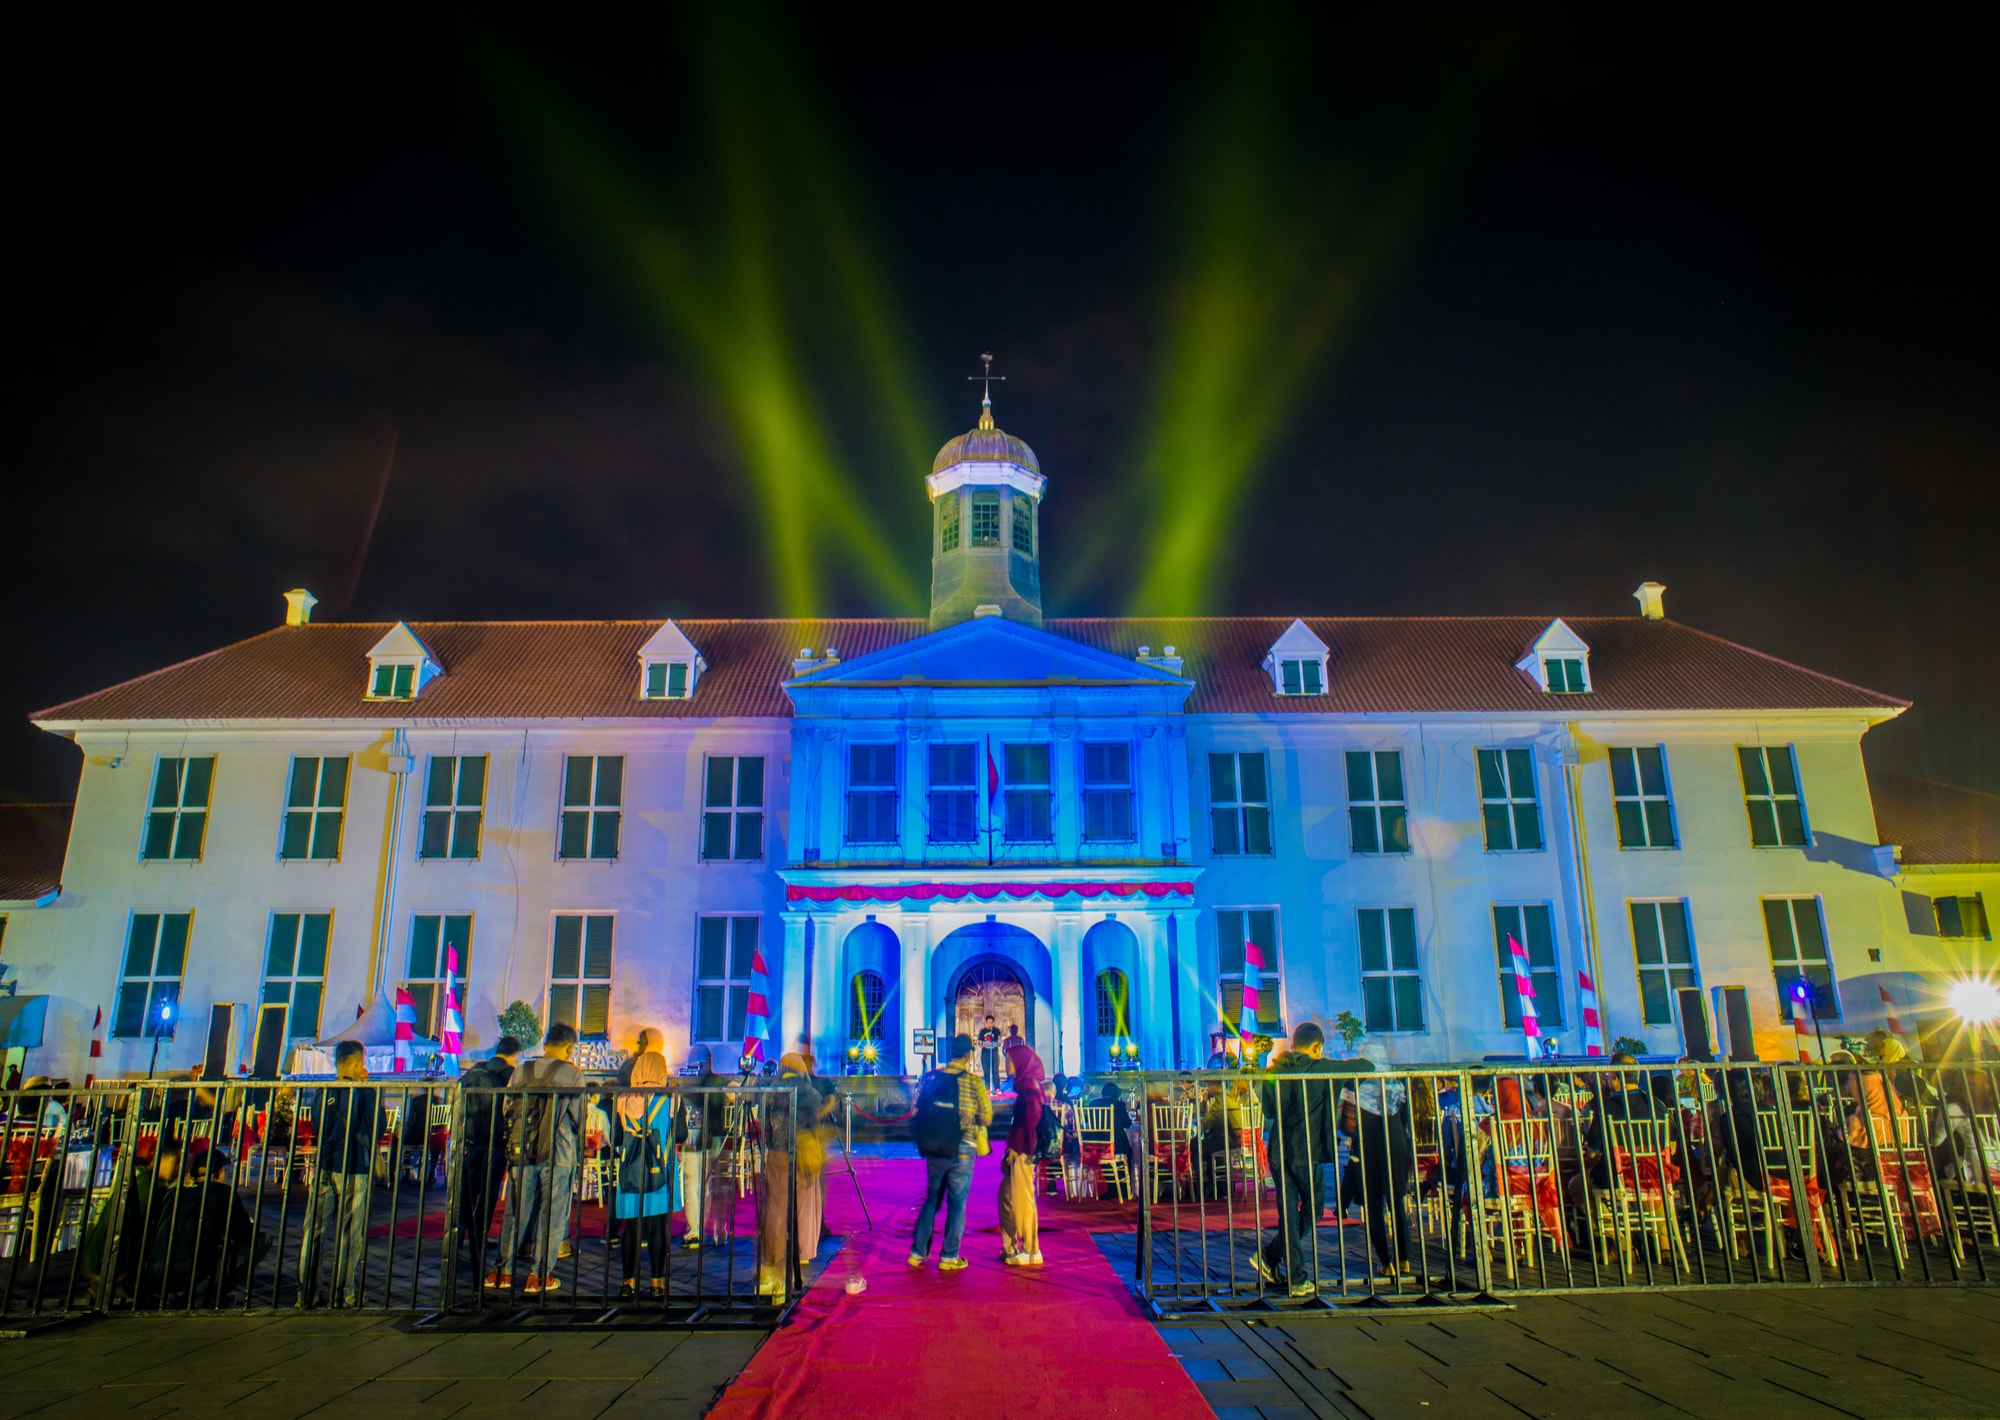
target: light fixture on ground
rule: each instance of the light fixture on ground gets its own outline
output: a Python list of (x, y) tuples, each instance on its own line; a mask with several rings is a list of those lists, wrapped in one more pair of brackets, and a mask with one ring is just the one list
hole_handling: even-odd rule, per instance
[(1987, 978), (1965, 978), (1953, 984), (1946, 992), (1947, 1004), (1952, 1012), (1973, 1034), (1975, 1060), (1981, 1057), (1983, 1046), (1983, 1036), (2000, 1018), (2000, 986)]

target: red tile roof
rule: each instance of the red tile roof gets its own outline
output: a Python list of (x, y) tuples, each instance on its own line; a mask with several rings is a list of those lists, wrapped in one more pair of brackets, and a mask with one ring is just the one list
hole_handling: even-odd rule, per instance
[(1902, 845), (1901, 862), (1913, 865), (1943, 865), (2000, 864), (2000, 796), (1870, 766), (1868, 776), (1880, 842)]
[(0, 803), (0, 900), (34, 900), (59, 887), (66, 852), (73, 810), (72, 804)]
[[(446, 669), (416, 703), (364, 701), (368, 649), (389, 629), (385, 623), (326, 623), (273, 631), (38, 713), (34, 720), (57, 723), (163, 720), (340, 720), (749, 717), (789, 717), (791, 706), (780, 685), (800, 648), (835, 646), (845, 660), (926, 634), (927, 621), (914, 619), (680, 621), (707, 664), (691, 701), (639, 700), (638, 649), (659, 626), (658, 621), (411, 623)], [(1513, 666), (1550, 621), (1545, 617), (1399, 618), (1308, 618), (1305, 623), (1331, 647), (1327, 696), (1276, 698), (1260, 662), (1291, 619), (1280, 617), (1050, 619), (1048, 632), (1123, 655), (1175, 645), (1196, 685), (1186, 705), (1190, 713), (1565, 713), (1618, 711), (1847, 709), (1894, 713), (1909, 703), (1819, 674), (1675, 623), (1634, 618), (1573, 618), (1567, 622), (1590, 646), (1594, 694), (1570, 699), (1549, 696)]]

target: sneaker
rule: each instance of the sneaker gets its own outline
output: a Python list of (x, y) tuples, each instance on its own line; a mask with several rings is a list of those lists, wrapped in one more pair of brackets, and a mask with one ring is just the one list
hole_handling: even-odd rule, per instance
[(1309, 1280), (1292, 1283), (1288, 1290), (1291, 1297), (1296, 1298), (1310, 1297), (1316, 1294), (1316, 1285)]
[(1043, 1255), (1039, 1249), (1028, 1255), (1028, 1264), (1035, 1266), (1039, 1266), (1043, 1265)]
[(523, 1291), (528, 1294), (535, 1294), (560, 1290), (561, 1283), (554, 1274), (538, 1277), (531, 1275), (524, 1284)]
[(908, 1264), (911, 1269), (921, 1269), (924, 1265), (926, 1260), (925, 1256), (912, 1252), (908, 1257)]
[(573, 1257), (573, 1245), (566, 1240), (560, 1243), (557, 1254), (558, 1260), (565, 1260)]
[(681, 1241), (681, 1245), (684, 1250), (699, 1251), (702, 1245), (699, 1235), (694, 1233), (688, 1233)]
[(506, 1289), (511, 1287), (512, 1283), (511, 1273), (496, 1270), (487, 1274), (483, 1282), (484, 1287), (490, 1289)]
[(1003, 1264), (1011, 1267), (1028, 1266), (1027, 1254), (1010, 1253), (1004, 1257)]
[(969, 1266), (969, 1262), (961, 1257), (948, 1257), (940, 1260), (939, 1271), (948, 1271), (963, 1270)]
[(1278, 1284), (1278, 1277), (1269, 1262), (1261, 1252), (1252, 1253), (1251, 1263), (1255, 1271), (1263, 1281), (1274, 1286)]

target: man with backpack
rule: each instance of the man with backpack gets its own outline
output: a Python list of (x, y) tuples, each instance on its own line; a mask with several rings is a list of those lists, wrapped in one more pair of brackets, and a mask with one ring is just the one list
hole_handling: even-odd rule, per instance
[(975, 1043), (969, 1034), (959, 1033), (949, 1041), (949, 1061), (943, 1068), (927, 1073), (920, 1084), (912, 1130), (914, 1141), (927, 1166), (927, 1192), (917, 1223), (908, 1265), (921, 1269), (927, 1257), (940, 1203), (948, 1207), (939, 1271), (961, 1270), (969, 1264), (960, 1256), (974, 1159), (988, 1151), (987, 1130), (992, 1121), (992, 1104), (984, 1083), (971, 1066)]
[(522, 1045), (514, 1036), (504, 1034), (496, 1043), (492, 1057), (467, 1069), (461, 1077), (462, 1133), (457, 1155), (459, 1161), (462, 1231), (470, 1244), (474, 1277), (484, 1277), (492, 1215), (500, 1200), (506, 1172), (508, 1152), (499, 1092), (507, 1086), (518, 1063)]
[(525, 1293), (553, 1292), (559, 1285), (551, 1264), (567, 1234), (580, 1154), (584, 1075), (568, 1061), (578, 1036), (572, 1025), (552, 1024), (543, 1043), (543, 1057), (517, 1065), (510, 1078), (506, 1114), (509, 1184), (502, 1229), (500, 1267), (485, 1277), (487, 1287), (511, 1288), (512, 1269), (526, 1247), (532, 1247), (532, 1268), (522, 1286)]

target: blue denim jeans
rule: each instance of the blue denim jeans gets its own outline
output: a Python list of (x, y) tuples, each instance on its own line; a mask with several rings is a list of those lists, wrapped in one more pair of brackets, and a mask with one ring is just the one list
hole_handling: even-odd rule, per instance
[(942, 1247), (942, 1258), (959, 1257), (966, 1222), (967, 1202), (972, 1180), (974, 1156), (968, 1147), (962, 1146), (955, 1159), (927, 1158), (927, 1193), (916, 1224), (912, 1253), (920, 1257), (928, 1254), (935, 1224), (935, 1213), (941, 1202), (949, 1205)]
[[(373, 1185), (372, 1174), (323, 1172), (316, 1175), (314, 1205), (307, 1215), (300, 1265), (301, 1305), (316, 1306), (326, 1299), (345, 1306), (357, 1306), (360, 1267), (367, 1248), (368, 1217)], [(332, 1276), (326, 1291), (322, 1291), (322, 1261), (330, 1261)]]
[(536, 1164), (512, 1167), (509, 1171), (509, 1186), (502, 1228), (499, 1271), (511, 1271), (525, 1246), (533, 1249), (533, 1274), (544, 1277), (553, 1271), (553, 1263), (568, 1231), (577, 1170), (575, 1165)]

